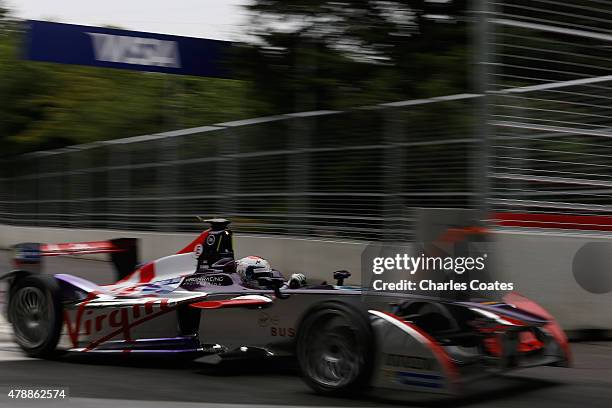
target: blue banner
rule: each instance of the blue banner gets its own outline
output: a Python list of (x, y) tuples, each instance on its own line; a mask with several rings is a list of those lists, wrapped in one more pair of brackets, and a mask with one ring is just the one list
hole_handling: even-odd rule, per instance
[(28, 26), (26, 38), (25, 58), (30, 60), (113, 68), (158, 72), (175, 74), (226, 78), (231, 77), (226, 60), (232, 42), (124, 30), (31, 20), (27, 22)]

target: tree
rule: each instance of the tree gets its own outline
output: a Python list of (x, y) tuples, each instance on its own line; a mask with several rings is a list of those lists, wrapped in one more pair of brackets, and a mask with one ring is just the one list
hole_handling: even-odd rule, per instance
[[(311, 0), (254, 0), (247, 8), (250, 13), (249, 35), (252, 43), (239, 49), (236, 63), (243, 78), (251, 78), (254, 82), (254, 94), (268, 102), (274, 111), (289, 111), (313, 109), (330, 109), (379, 102), (452, 93), (465, 91), (468, 86), (467, 78), (469, 53), (467, 47), (466, 0), (458, 0), (442, 3), (423, 0), (393, 1), (367, 0), (331, 1)], [(439, 17), (445, 14), (449, 19)]]
[(255, 103), (245, 103), (246, 84), (241, 81), (210, 78), (188, 77), (120, 70), (76, 66), (28, 61), (21, 58), (24, 32), (22, 22), (10, 17), (8, 10), (0, 4), (0, 119), (0, 155), (4, 156), (28, 151), (60, 147), (73, 144), (159, 132), (171, 129), (203, 125), (255, 116)]

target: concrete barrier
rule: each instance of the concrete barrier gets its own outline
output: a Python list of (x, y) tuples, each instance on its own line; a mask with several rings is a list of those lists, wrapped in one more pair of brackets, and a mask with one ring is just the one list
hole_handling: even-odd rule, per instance
[[(585, 245), (592, 243), (601, 243), (612, 244), (612, 234), (565, 233), (558, 231), (541, 232), (527, 231), (497, 231), (496, 236), (497, 258), (496, 279), (514, 282), (516, 291), (538, 302), (555, 316), (565, 330), (612, 330), (612, 292), (602, 293), (594, 293), (581, 286), (576, 279), (576, 274), (581, 273), (575, 269), (574, 261), (577, 254)], [(612, 279), (612, 270), (600, 270), (602, 285), (608, 279)], [(602, 253), (597, 256), (612, 258), (612, 252)], [(605, 265), (605, 259), (601, 259)]]
[[(503, 281), (513, 282), (517, 291), (536, 301), (551, 312), (566, 330), (612, 330), (612, 292), (594, 293), (581, 286), (575, 278), (574, 262), (576, 254), (587, 244), (595, 242), (612, 244), (612, 235), (588, 233), (563, 233), (559, 231), (536, 232), (529, 230), (499, 230), (495, 232), (496, 264), (494, 278)], [(346, 268), (354, 273), (347, 283), (359, 285), (361, 277), (361, 255), (367, 246), (367, 242), (352, 242), (258, 235), (258, 236), (235, 234), (235, 249), (238, 257), (249, 255), (259, 255), (269, 259), (273, 266), (287, 274), (298, 272), (306, 273), (312, 281), (331, 280), (332, 271)], [(194, 238), (197, 234), (142, 232), (111, 230), (79, 230), (55, 228), (23, 227), (0, 225), (0, 247), (6, 248), (18, 242), (67, 242), (101, 240), (119, 237), (134, 237), (140, 239), (141, 259), (148, 260), (176, 252)], [(606, 283), (606, 275), (612, 277), (612, 269), (608, 274), (603, 270), (602, 283)], [(606, 252), (600, 256), (609, 256)], [(612, 250), (609, 255), (612, 259)]]
[[(339, 241), (315, 239), (306, 239), (277, 236), (234, 234), (234, 244), (237, 257), (252, 255), (259, 255), (269, 260), (274, 267), (286, 274), (301, 272), (316, 282), (326, 280), (331, 282), (333, 271), (343, 269), (352, 271), (354, 275), (347, 283), (360, 284), (360, 268), (361, 254), (368, 243), (362, 242)], [(0, 248), (7, 248), (19, 242), (30, 242), (53, 243), (103, 240), (121, 237), (132, 237), (140, 239), (140, 260), (145, 261), (176, 253), (196, 237), (197, 233), (168, 233), (127, 231), (117, 230), (52, 228), (38, 227), (24, 227), (5, 225), (0, 225)], [(105, 255), (85, 255), (92, 259), (106, 259)]]

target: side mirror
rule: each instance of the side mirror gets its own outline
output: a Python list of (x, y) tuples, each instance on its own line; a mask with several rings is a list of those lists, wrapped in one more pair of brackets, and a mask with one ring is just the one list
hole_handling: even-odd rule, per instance
[(281, 277), (266, 276), (264, 277), (258, 277), (257, 280), (259, 285), (274, 289), (273, 290), (276, 297), (280, 299), (285, 299), (290, 296), (281, 293), (280, 288), (284, 283), (284, 279)]
[(337, 285), (341, 287), (344, 283), (344, 280), (351, 276), (351, 272), (344, 270), (338, 270), (333, 273), (333, 278), (337, 281)]

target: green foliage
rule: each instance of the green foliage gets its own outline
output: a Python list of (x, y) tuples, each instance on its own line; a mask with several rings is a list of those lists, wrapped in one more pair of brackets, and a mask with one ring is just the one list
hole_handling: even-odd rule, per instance
[(28, 151), (59, 147), (73, 144), (152, 133), (183, 127), (199, 126), (223, 121), (241, 119), (255, 115), (255, 104), (245, 102), (246, 85), (243, 81), (177, 76), (26, 61), (21, 58), (23, 33), (19, 22), (10, 19), (5, 10), (0, 7), (0, 148), (0, 155), (4, 156)]
[[(243, 79), (254, 79), (253, 96), (264, 101), (277, 112), (317, 109), (336, 109), (390, 101), (464, 92), (468, 89), (469, 58), (465, 0), (455, 0), (449, 3), (429, 3), (422, 0), (385, 1), (371, 0), (324, 1), (284, 0), (255, 0), (247, 7), (251, 14), (249, 34), (254, 40), (252, 45), (239, 48), (237, 62)], [(427, 16), (438, 13), (450, 16), (451, 23), (439, 23)]]
[(248, 33), (254, 41), (236, 48), (231, 63), (240, 80), (186, 77), (25, 61), (20, 56), (22, 35), (20, 23), (11, 19), (0, 2), (0, 155), (4, 155), (106, 139), (133, 136), (256, 116), (317, 109), (339, 109), (397, 100), (464, 92), (467, 88), (468, 55), (466, 26), (461, 17), (466, 8), (464, 0), (454, 0), (444, 12), (459, 18), (452, 24), (436, 23), (423, 17), (430, 11), (422, 0), (393, 1), (355, 0), (345, 1), (255, 0), (247, 7), (252, 16)]

